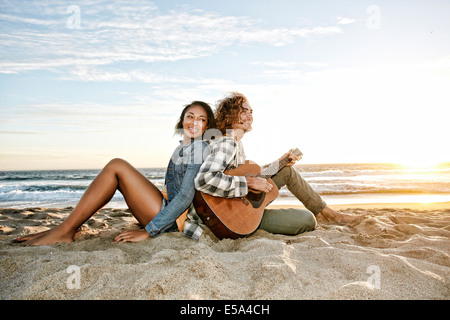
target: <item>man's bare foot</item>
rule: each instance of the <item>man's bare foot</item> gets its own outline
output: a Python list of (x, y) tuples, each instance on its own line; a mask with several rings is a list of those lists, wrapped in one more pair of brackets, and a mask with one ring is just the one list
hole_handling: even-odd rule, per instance
[(344, 224), (349, 224), (362, 221), (365, 216), (363, 215), (356, 216), (345, 214), (339, 213), (330, 208), (331, 207), (326, 206), (318, 216), (316, 217), (318, 221), (331, 223)]
[(56, 227), (55, 228), (47, 231), (28, 240), (24, 242), (24, 245), (30, 245), (34, 246), (45, 245), (49, 245), (64, 242), (73, 242), (75, 237), (76, 231), (72, 232), (63, 232), (60, 228)]

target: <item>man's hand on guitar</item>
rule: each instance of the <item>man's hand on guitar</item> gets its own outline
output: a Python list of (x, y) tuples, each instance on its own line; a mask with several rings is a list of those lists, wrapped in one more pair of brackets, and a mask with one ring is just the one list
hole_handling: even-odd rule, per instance
[(251, 189), (261, 191), (268, 193), (272, 190), (273, 186), (273, 185), (266, 180), (267, 179), (256, 177), (246, 176), (247, 184), (249, 189)]
[(284, 154), (282, 158), (286, 157), (287, 156), (289, 157), (290, 161), (290, 162), (285, 165), (285, 166), (289, 167), (294, 165), (300, 158), (295, 155), (295, 154), (290, 151), (285, 154)]

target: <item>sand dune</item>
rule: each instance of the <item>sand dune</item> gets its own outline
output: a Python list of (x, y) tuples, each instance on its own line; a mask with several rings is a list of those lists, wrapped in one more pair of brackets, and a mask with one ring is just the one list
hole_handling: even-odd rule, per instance
[(74, 243), (37, 247), (28, 247), (12, 242), (17, 236), (41, 231), (58, 224), (70, 213), (72, 209), (0, 209), (0, 299), (450, 299), (450, 207), (448, 203), (438, 206), (411, 205), (384, 207), (370, 206), (355, 208), (345, 206), (338, 208), (342, 212), (356, 215), (365, 213), (367, 218), (355, 226), (342, 226), (320, 223), (316, 230), (295, 236), (276, 235), (260, 230), (248, 238), (220, 241), (207, 230), (198, 242), (191, 240), (178, 233), (171, 233), (136, 244), (115, 244), (112, 240), (121, 230), (137, 227), (134, 219), (127, 210), (103, 209), (83, 227), (81, 235)]

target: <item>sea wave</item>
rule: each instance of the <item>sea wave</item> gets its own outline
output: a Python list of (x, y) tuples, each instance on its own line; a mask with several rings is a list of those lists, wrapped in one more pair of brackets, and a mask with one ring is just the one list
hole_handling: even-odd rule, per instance
[[(303, 178), (321, 195), (326, 197), (343, 196), (353, 197), (358, 195), (381, 194), (389, 194), (394, 196), (401, 194), (436, 194), (450, 197), (450, 163), (436, 168), (404, 168), (398, 165), (384, 164), (335, 164), (299, 165), (295, 167)], [(64, 206), (68, 204), (76, 204), (100, 170), (50, 170), (48, 171), (26, 171), (0, 172), (0, 207), (23, 207), (31, 204), (36, 205)], [(164, 185), (166, 168), (149, 168), (138, 170), (161, 190)], [(279, 192), (282, 199), (294, 198), (293, 194), (284, 186)], [(126, 206), (121, 193), (117, 192), (112, 201), (121, 206)]]

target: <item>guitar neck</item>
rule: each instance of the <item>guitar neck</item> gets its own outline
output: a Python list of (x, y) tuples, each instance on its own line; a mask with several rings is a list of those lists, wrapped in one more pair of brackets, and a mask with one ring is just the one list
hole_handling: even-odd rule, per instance
[(273, 162), (268, 165), (266, 165), (258, 176), (259, 177), (267, 179), (272, 177), (275, 175), (282, 169), (291, 161), (290, 157), (287, 155), (280, 159)]

